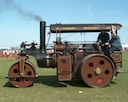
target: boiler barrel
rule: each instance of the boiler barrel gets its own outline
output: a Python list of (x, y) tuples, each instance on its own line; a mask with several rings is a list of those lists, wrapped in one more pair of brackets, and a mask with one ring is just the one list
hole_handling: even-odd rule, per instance
[(37, 63), (40, 68), (48, 68), (52, 67), (52, 68), (56, 67), (56, 63), (54, 59), (53, 59), (51, 55), (47, 55), (46, 53), (42, 53), (42, 55), (36, 56)]

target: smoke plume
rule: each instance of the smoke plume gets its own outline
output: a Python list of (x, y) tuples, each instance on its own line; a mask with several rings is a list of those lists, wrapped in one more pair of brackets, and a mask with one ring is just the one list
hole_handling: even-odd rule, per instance
[(5, 10), (12, 10), (16, 12), (20, 15), (27, 18), (28, 19), (34, 20), (37, 21), (41, 21), (42, 19), (40, 16), (28, 11), (24, 9), (19, 5), (17, 4), (12, 0), (0, 0), (0, 9), (4, 11)]

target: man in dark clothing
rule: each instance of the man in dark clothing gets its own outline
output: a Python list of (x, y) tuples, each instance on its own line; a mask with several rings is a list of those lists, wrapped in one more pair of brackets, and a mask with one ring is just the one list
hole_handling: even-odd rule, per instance
[(108, 52), (108, 48), (109, 50), (108, 45), (105, 44), (108, 43), (110, 38), (108, 33), (104, 32), (106, 31), (101, 31), (101, 32), (98, 37), (97, 40), (97, 44), (100, 40), (101, 41), (99, 45), (100, 45), (102, 50), (104, 53)]

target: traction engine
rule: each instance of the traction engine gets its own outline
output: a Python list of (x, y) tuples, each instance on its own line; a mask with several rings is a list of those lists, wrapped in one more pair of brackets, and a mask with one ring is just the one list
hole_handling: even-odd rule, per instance
[[(27, 54), (28, 55), (34, 56), (36, 60), (39, 67), (42, 68), (57, 68), (57, 75), (58, 81), (70, 81), (75, 78), (82, 79), (85, 83), (86, 84), (91, 87), (104, 87), (108, 85), (112, 80), (113, 78), (117, 73), (117, 68), (121, 67), (122, 65), (122, 55), (120, 51), (110, 51), (107, 55), (102, 53), (100, 46), (95, 43), (87, 43), (83, 42), (79, 43), (74, 43), (76, 44), (67, 41), (63, 42), (61, 40), (61, 33), (85, 32), (99, 32), (103, 30), (106, 31), (110, 31), (111, 29), (111, 25), (115, 25), (117, 29), (119, 29), (123, 26), (119, 24), (51, 24), (50, 26), (50, 30), (51, 32), (56, 34), (56, 41), (54, 41), (53, 50), (55, 50), (51, 53), (47, 53), (46, 45), (45, 42), (46, 22), (44, 21), (40, 21), (40, 45), (38, 49), (36, 46), (38, 44), (33, 43), (29, 44), (22, 43), (21, 45), (21, 49), (22, 49), (19, 55), (19, 61), (12, 65), (8, 73), (7, 79), (9, 77), (9, 81), (16, 87), (27, 87), (33, 84), (34, 79), (38, 77), (34, 65), (30, 62), (28, 60)], [(30, 45), (30, 48), (25, 47)]]

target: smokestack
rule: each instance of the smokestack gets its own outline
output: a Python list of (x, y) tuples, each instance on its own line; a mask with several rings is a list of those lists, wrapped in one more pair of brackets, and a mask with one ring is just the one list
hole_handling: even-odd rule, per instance
[(44, 21), (40, 21), (40, 48), (41, 52), (45, 52), (45, 30), (46, 32), (45, 26), (46, 28), (46, 22)]

